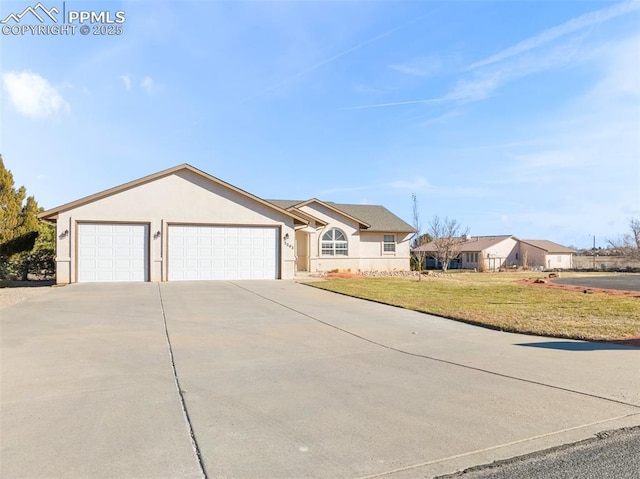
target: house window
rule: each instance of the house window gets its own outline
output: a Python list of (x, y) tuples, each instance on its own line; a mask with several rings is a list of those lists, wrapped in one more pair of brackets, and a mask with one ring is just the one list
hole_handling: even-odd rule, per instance
[(519, 255), (516, 251), (515, 256), (515, 257), (516, 262), (519, 258)]
[(341, 230), (334, 228), (327, 231), (322, 235), (321, 242), (321, 254), (327, 256), (348, 256), (348, 248), (346, 235)]
[(466, 253), (466, 262), (469, 263), (477, 263), (478, 259), (478, 253), (476, 252), (472, 253)]
[(383, 235), (383, 252), (388, 253), (393, 253), (397, 250), (396, 249), (395, 235), (385, 235), (387, 234)]

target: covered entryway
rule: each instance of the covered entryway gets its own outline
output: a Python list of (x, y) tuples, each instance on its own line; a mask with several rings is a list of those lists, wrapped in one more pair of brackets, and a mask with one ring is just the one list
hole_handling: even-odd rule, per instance
[(148, 225), (134, 224), (82, 223), (78, 225), (78, 259), (77, 282), (148, 281)]
[(297, 272), (309, 272), (309, 235), (306, 231), (298, 230), (295, 234), (295, 247), (296, 269)]
[(168, 280), (216, 280), (239, 279), (278, 279), (279, 275), (278, 245), (279, 227), (200, 226), (190, 225), (169, 225), (168, 230)]

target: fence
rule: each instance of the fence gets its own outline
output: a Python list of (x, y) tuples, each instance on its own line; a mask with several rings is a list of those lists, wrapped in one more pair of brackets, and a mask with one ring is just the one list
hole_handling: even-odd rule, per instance
[[(611, 270), (640, 270), (640, 260), (635, 260), (627, 257), (617, 256), (601, 256), (595, 255), (595, 269), (604, 271)], [(593, 256), (573, 256), (573, 267), (578, 270), (585, 269), (590, 270), (594, 268), (594, 260)]]

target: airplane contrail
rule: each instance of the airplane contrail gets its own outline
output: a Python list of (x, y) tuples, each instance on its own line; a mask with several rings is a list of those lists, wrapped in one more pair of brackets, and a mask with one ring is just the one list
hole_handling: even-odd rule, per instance
[(429, 103), (439, 103), (458, 100), (464, 99), (464, 97), (441, 97), (443, 98), (438, 98), (418, 100), (413, 100), (398, 102), (394, 102), (375, 104), (364, 105), (360, 106), (350, 107), (341, 108), (340, 110), (355, 110), (375, 108), (416, 104)]
[(405, 23), (374, 36), (358, 44), (332, 56), (289, 76), (278, 82), (242, 100), (239, 104), (243, 104), (264, 94), (277, 89), (293, 80), (301, 77), (311, 72), (336, 60), (363, 48), (410, 25), (419, 21), (438, 10), (445, 8), (442, 6), (436, 8)]

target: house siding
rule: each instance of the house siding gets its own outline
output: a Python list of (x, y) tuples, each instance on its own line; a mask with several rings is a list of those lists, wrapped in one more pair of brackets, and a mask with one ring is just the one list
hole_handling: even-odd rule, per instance
[(484, 265), (484, 269), (488, 271), (493, 271), (518, 264), (516, 257), (517, 254), (519, 259), (520, 247), (519, 243), (515, 238), (511, 237), (485, 249), (482, 253)]
[[(358, 271), (359, 265), (360, 243), (359, 232), (359, 226), (355, 221), (351, 220), (336, 212), (317, 203), (311, 203), (299, 209), (327, 223), (325, 227), (321, 228), (310, 233), (310, 271), (315, 272), (330, 271), (334, 269)], [(333, 228), (337, 228), (344, 232), (347, 238), (348, 244), (348, 256), (325, 256), (321, 254), (321, 239), (323, 234)]]
[[(381, 271), (408, 270), (410, 262), (410, 239), (412, 235), (406, 233), (372, 232), (360, 231), (360, 248), (361, 256), (359, 269), (362, 271)], [(384, 235), (389, 235), (392, 234), (395, 236), (396, 246), (396, 251), (392, 253), (383, 251), (383, 245)]]
[[(169, 224), (189, 224), (243, 226), (274, 226), (280, 229), (281, 239), (288, 233), (290, 238), (294, 237), (293, 219), (252, 199), (187, 170), (182, 170), (60, 213), (57, 220), (57, 256), (56, 260), (57, 282), (61, 284), (76, 282), (76, 269), (77, 255), (76, 250), (77, 224), (83, 222), (145, 223), (149, 225), (149, 281), (167, 281), (167, 237)], [(282, 279), (294, 278), (294, 250), (281, 242), (280, 253), (280, 275)]]
[[(403, 270), (408, 270), (410, 263), (410, 233), (389, 233), (361, 231), (358, 223), (318, 203), (311, 203), (300, 208), (304, 212), (309, 214), (327, 223), (325, 227), (310, 233), (310, 271), (315, 272), (324, 272), (334, 270), (369, 271), (376, 270), (380, 271)], [(348, 256), (326, 256), (321, 254), (321, 239), (323, 234), (331, 228), (338, 228), (346, 234), (348, 241)], [(383, 254), (383, 234), (394, 234), (396, 238), (396, 252)]]
[(549, 252), (530, 244), (522, 242), (520, 247), (522, 252), (522, 258), (524, 259), (526, 254), (527, 266), (531, 268), (556, 269), (569, 269), (573, 267), (572, 254), (570, 253), (555, 253)]

